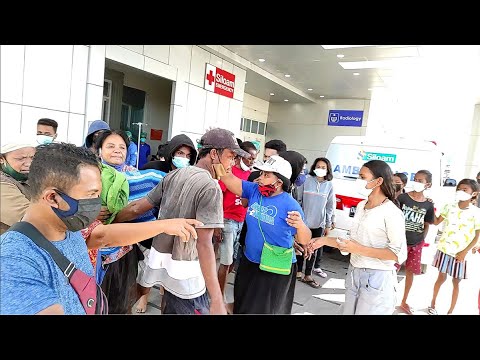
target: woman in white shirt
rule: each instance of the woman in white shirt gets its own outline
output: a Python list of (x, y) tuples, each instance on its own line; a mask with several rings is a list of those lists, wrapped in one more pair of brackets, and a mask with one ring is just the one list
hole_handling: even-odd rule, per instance
[(387, 163), (379, 160), (373, 160), (364, 164), (360, 170), (359, 177), (356, 181), (359, 193), (369, 198), (358, 203), (349, 239), (341, 239), (329, 237), (313, 238), (309, 245), (310, 252), (324, 245), (338, 248), (344, 253), (351, 253), (350, 264), (345, 283), (346, 291), (343, 314), (392, 314), (395, 309), (396, 300), (395, 295), (396, 275), (395, 262), (402, 263), (406, 260), (407, 250), (405, 231), (405, 222), (403, 213), (397, 206), (393, 184), (393, 174)]

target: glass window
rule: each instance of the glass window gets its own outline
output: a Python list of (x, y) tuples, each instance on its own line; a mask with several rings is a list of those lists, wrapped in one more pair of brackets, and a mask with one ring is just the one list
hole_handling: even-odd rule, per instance
[(248, 132), (250, 132), (251, 122), (251, 120), (249, 119), (244, 119), (244, 124), (243, 131)]
[(243, 130), (243, 118), (241, 118), (240, 126), (240, 130)]
[(258, 121), (256, 121), (252, 120), (251, 125), (251, 131), (249, 132), (254, 133), (256, 134), (258, 130)]
[(258, 130), (258, 134), (263, 135), (265, 135), (265, 123), (259, 122)]

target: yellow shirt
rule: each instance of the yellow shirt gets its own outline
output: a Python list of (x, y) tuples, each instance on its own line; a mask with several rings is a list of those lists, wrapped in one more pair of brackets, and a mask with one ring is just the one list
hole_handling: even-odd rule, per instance
[(472, 241), (475, 237), (475, 231), (480, 229), (480, 210), (478, 207), (471, 205), (465, 209), (460, 209), (457, 203), (445, 205), (440, 214), (444, 219), (445, 224), (443, 232), (438, 244), (437, 248), (444, 253), (453, 256), (466, 248)]

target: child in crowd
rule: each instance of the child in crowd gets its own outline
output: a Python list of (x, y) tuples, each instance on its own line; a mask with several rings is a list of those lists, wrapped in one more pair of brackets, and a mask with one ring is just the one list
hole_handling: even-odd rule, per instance
[(435, 308), (436, 300), (440, 288), (446, 280), (448, 273), (452, 278), (453, 288), (451, 304), (447, 314), (452, 314), (454, 310), (459, 294), (459, 284), (461, 280), (467, 278), (467, 264), (465, 258), (469, 251), (476, 246), (480, 233), (480, 210), (472, 204), (471, 199), (477, 197), (480, 189), (479, 185), (475, 180), (469, 179), (464, 179), (459, 182), (456, 191), (456, 199), (455, 203), (445, 205), (439, 216), (435, 218), (434, 224), (437, 225), (445, 221), (444, 229), (438, 244), (438, 248), (434, 258), (433, 265), (439, 269), (439, 274), (434, 287), (431, 304), (428, 308), (428, 313), (432, 315), (438, 314)]
[(424, 196), (424, 191), (432, 186), (432, 175), (430, 171), (426, 170), (420, 170), (414, 175), (413, 191), (406, 193), (400, 194), (397, 199), (405, 218), (405, 225), (407, 244), (407, 259), (405, 263), (405, 272), (406, 274), (404, 295), (400, 307), (406, 314), (412, 314), (412, 310), (407, 303), (407, 299), (411, 288), (413, 284), (414, 275), (421, 275), (421, 267), (422, 249), (424, 245), (424, 240), (428, 232), (429, 224), (433, 223), (435, 218), (434, 207), (433, 203)]

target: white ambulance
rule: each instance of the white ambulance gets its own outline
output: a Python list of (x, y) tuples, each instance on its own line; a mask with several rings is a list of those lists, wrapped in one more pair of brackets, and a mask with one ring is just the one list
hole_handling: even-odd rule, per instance
[[(411, 140), (403, 138), (355, 136), (338, 136), (333, 139), (325, 156), (331, 161), (333, 174), (333, 188), (336, 195), (336, 205), (335, 218), (336, 230), (331, 234), (335, 236), (344, 236), (351, 225), (357, 204), (364, 199), (356, 190), (355, 181), (363, 164), (370, 160), (382, 160), (389, 164), (393, 173), (402, 172), (406, 174), (409, 182), (406, 189), (408, 192), (416, 171), (423, 169), (428, 170), (432, 173), (432, 188), (425, 194), (434, 200), (436, 209), (438, 206), (437, 199), (444, 199), (442, 191), (442, 153), (434, 142), (429, 141)], [(433, 244), (437, 230), (432, 224), (429, 231), (426, 242)]]

